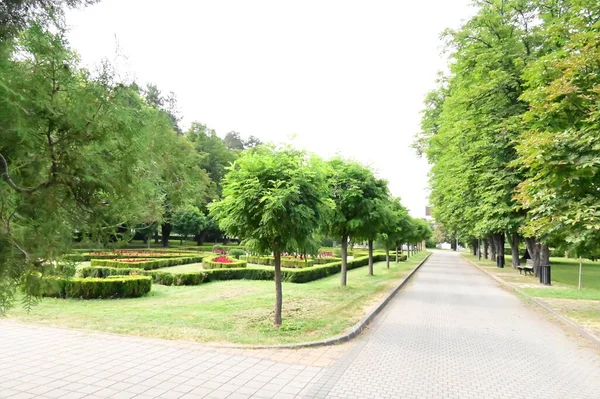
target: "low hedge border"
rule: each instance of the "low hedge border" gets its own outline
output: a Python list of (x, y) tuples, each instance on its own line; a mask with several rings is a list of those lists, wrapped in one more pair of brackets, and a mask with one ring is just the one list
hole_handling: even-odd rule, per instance
[(143, 275), (145, 270), (138, 268), (118, 268), (112, 267), (90, 266), (79, 268), (79, 276), (83, 278), (91, 277), (96, 278), (105, 278), (110, 276), (135, 275)]
[(111, 276), (111, 278), (70, 278), (50, 277), (43, 279), (42, 295), (48, 297), (89, 299), (126, 298), (134, 298), (142, 296), (151, 291), (152, 279), (148, 276)]
[(99, 266), (119, 268), (132, 268), (132, 266), (146, 270), (150, 270), (165, 267), (181, 265), (185, 264), (202, 262), (204, 256), (196, 256), (194, 257), (189, 257), (153, 259), (152, 260), (136, 262), (125, 262), (122, 260), (114, 259), (116, 260), (93, 259), (90, 261), (91, 266)]
[[(242, 279), (251, 280), (274, 280), (274, 270), (250, 268), (226, 269), (213, 269), (200, 272), (180, 273), (172, 273), (161, 271), (148, 271), (143, 273), (152, 277), (155, 284), (170, 285), (197, 285), (211, 281), (230, 280), (238, 280)], [(320, 279), (341, 272), (341, 261), (322, 265), (318, 265), (308, 268), (286, 270), (282, 270), (282, 280), (287, 282), (298, 283), (304, 283)], [(368, 265), (368, 257), (362, 257), (352, 260), (348, 260), (347, 265), (348, 270), (354, 269)], [(374, 255), (374, 262), (378, 262), (385, 261), (385, 255)]]
[(214, 256), (205, 257), (202, 262), (203, 268), (207, 269), (242, 268), (247, 268), (247, 261), (243, 260), (239, 260), (231, 257), (227, 257), (227, 259), (231, 260), (231, 263), (226, 263), (216, 262), (213, 260), (224, 255), (212, 255)]
[(93, 259), (110, 259), (133, 258), (131, 259), (140, 258), (151, 258), (164, 259), (186, 257), (192, 257), (200, 255), (202, 251), (176, 251), (170, 252), (162, 251), (167, 253), (154, 253), (160, 250), (144, 250), (138, 251), (132, 250), (122, 253), (117, 251), (113, 252), (101, 251), (97, 253), (92, 252), (67, 254), (62, 257), (63, 259), (71, 261), (90, 261)]
[[(311, 267), (315, 264), (314, 260), (310, 259), (305, 260), (297, 259), (284, 259), (282, 256), (281, 262), (281, 266), (287, 268), (302, 268)], [(262, 265), (270, 266), (274, 266), (274, 256), (241, 256), (240, 259), (246, 260), (248, 263)]]

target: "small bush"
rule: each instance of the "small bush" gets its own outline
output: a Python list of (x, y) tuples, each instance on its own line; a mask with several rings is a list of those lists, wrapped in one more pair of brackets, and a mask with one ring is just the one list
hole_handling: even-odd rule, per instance
[(147, 276), (112, 276), (109, 278), (77, 278), (69, 279), (57, 277), (44, 279), (43, 296), (53, 297), (91, 299), (106, 298), (131, 298), (143, 296), (151, 290), (152, 279)]
[(231, 250), (230, 249), (229, 254), (230, 256), (234, 257), (239, 260), (240, 258), (240, 256), (246, 255), (246, 251), (245, 251), (241, 249), (235, 248)]
[(342, 249), (340, 248), (334, 248), (333, 251), (332, 250), (334, 256), (340, 258), (342, 257)]
[[(238, 260), (234, 258), (223, 256), (225, 255), (215, 255), (217, 256), (205, 257), (202, 263), (203, 264), (203, 268), (207, 269), (226, 268), (244, 268), (247, 266), (247, 262), (244, 260)], [(222, 262), (216, 261), (221, 258), (225, 258), (229, 263)]]

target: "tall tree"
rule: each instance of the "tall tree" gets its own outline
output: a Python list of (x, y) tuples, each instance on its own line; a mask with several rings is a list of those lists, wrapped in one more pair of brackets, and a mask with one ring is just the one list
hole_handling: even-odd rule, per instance
[(244, 148), (244, 143), (242, 139), (241, 138), (240, 133), (233, 131), (231, 131), (225, 135), (224, 140), (225, 143), (230, 150), (243, 150)]
[(301, 151), (286, 147), (263, 146), (255, 151), (244, 152), (229, 170), (223, 181), (223, 199), (211, 205), (210, 212), (219, 222), (220, 227), (231, 236), (242, 238), (247, 246), (260, 253), (273, 253), (275, 260), (275, 282), (276, 294), (274, 323), (278, 328), (282, 322), (282, 294), (281, 255), (283, 251), (292, 248), (303, 249), (322, 223), (323, 216), (329, 205), (327, 197), (327, 188), (321, 162)]
[(54, 33), (38, 25), (34, 25), (16, 38), (0, 42), (0, 118), (2, 122), (2, 139), (0, 143), (0, 276), (0, 311), (10, 304), (16, 286), (26, 280), (31, 288), (43, 266), (64, 253), (75, 229), (97, 235), (107, 234), (125, 226), (135, 226), (161, 217), (157, 181), (160, 174), (159, 162), (163, 155), (162, 149), (172, 136), (168, 121), (158, 112), (143, 102), (136, 89), (116, 82), (108, 69), (95, 76), (79, 66), (76, 54), (70, 50), (60, 26), (51, 28)]

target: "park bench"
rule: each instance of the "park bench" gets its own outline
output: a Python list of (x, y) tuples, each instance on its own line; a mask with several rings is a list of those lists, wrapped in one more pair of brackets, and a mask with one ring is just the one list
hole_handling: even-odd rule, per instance
[(525, 265), (521, 265), (517, 267), (521, 275), (523, 271), (524, 272), (526, 276), (529, 272), (530, 275), (533, 275), (534, 268), (533, 266), (533, 262), (531, 259), (527, 259)]

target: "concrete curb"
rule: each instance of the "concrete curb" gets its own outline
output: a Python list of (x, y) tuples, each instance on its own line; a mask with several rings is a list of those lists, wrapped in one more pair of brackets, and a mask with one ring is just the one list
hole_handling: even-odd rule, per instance
[(388, 303), (396, 294), (412, 277), (433, 253), (429, 252), (425, 258), (408, 274), (398, 286), (391, 290), (383, 300), (357, 323), (351, 328), (344, 333), (334, 337), (318, 341), (290, 344), (260, 345), (239, 345), (217, 344), (202, 344), (206, 347), (232, 349), (294, 349), (315, 347), (335, 345), (346, 342), (360, 335), (362, 332), (385, 307)]
[(527, 294), (519, 288), (507, 282), (495, 275), (485, 270), (461, 254), (461, 257), (474, 267), (498, 282), (502, 285), (519, 294), (543, 309), (549, 314), (577, 331), (580, 335), (584, 336), (590, 340), (596, 345), (600, 346), (600, 337), (587, 330), (582, 326), (563, 316), (555, 310), (545, 303)]

